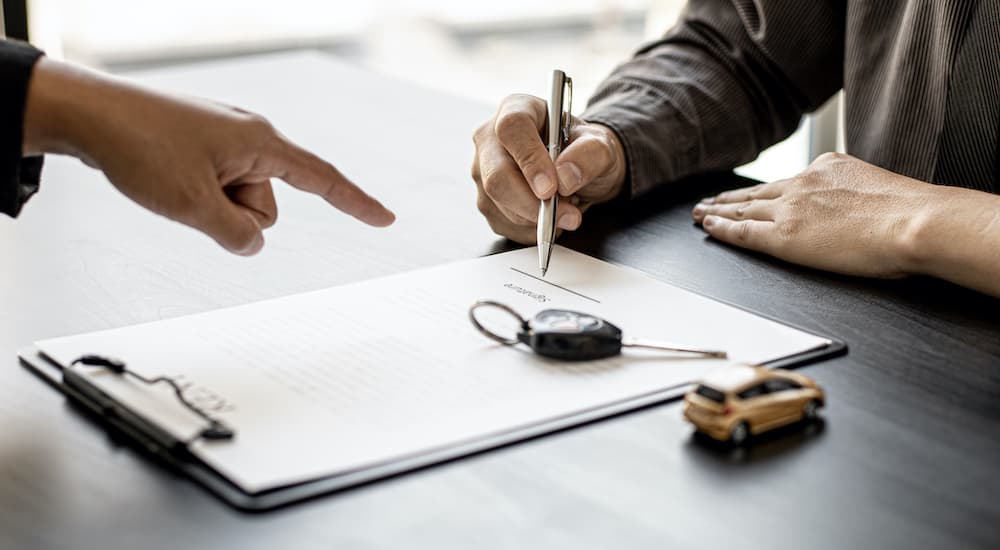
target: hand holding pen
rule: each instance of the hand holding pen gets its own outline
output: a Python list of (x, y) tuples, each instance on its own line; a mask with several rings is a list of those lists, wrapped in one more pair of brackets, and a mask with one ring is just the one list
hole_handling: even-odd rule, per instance
[(553, 197), (557, 192), (562, 198), (555, 207), (556, 231), (577, 229), (582, 221), (582, 215), (590, 205), (606, 202), (614, 198), (622, 191), (626, 168), (624, 151), (615, 133), (608, 127), (572, 117), (568, 141), (554, 162), (547, 148), (547, 105), (544, 99), (526, 95), (511, 95), (502, 102), (495, 116), (480, 126), (474, 135), (476, 151), (472, 166), (472, 176), (478, 187), (478, 207), (495, 233), (523, 244), (535, 244), (537, 240), (537, 224), (541, 200)]

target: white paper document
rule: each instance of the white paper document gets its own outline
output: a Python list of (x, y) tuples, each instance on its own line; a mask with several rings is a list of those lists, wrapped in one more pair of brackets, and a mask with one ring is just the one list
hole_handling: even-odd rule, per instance
[[(507, 347), (487, 339), (473, 328), (467, 315), (470, 305), (481, 298), (504, 302), (527, 317), (547, 308), (573, 309), (602, 317), (620, 327), (626, 336), (730, 352), (730, 360), (764, 362), (824, 347), (830, 341), (663, 283), (639, 273), (556, 246), (546, 279), (538, 278), (536, 248), (525, 249), (369, 281), (165, 321), (36, 342), (41, 351), (63, 366), (85, 353), (119, 357), (133, 370), (147, 376), (181, 376), (187, 385), (186, 395), (236, 430), (235, 440), (214, 442), (196, 441), (191, 452), (243, 489), (251, 493), (326, 476), (341, 474), (521, 429), (684, 384), (726, 364), (727, 360), (691, 358), (626, 349), (622, 355), (600, 361), (569, 363), (538, 357), (523, 345)], [(93, 367), (75, 367), (101, 389), (183, 440), (191, 438), (204, 422), (180, 406), (168, 388), (147, 385)]]

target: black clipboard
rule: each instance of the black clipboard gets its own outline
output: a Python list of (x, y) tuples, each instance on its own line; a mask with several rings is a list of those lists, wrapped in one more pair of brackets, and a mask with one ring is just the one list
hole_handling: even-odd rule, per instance
[[(194, 481), (232, 507), (245, 512), (260, 512), (275, 509), (330, 493), (501, 447), (679, 399), (694, 385), (689, 383), (672, 386), (495, 435), (491, 435), (338, 474), (257, 492), (247, 492), (188, 451), (186, 446), (146, 420), (139, 414), (116, 402), (94, 386), (87, 383), (85, 377), (68, 378), (64, 368), (32, 345), (18, 352), (22, 365), (66, 397), (113, 436), (165, 467)], [(843, 342), (831, 340), (828, 344), (797, 354), (770, 361), (765, 366), (776, 368), (792, 368), (845, 354), (848, 346)]]

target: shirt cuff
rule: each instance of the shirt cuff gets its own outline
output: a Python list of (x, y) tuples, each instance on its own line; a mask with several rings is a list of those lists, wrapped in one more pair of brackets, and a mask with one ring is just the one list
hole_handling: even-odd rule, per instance
[(38, 189), (43, 160), (41, 156), (23, 157), (24, 116), (29, 83), (34, 65), (44, 53), (25, 43), (5, 40), (0, 45), (0, 130), (0, 211), (12, 217), (17, 216), (23, 205)]
[(615, 132), (624, 149), (627, 167), (626, 171), (625, 188), (633, 197), (643, 194), (666, 182), (673, 181), (684, 175), (684, 167), (690, 164), (697, 155), (697, 140), (691, 138), (691, 132), (681, 131), (679, 121), (680, 115), (661, 94), (644, 86), (627, 82), (613, 85), (614, 90), (600, 90), (581, 117), (585, 121), (605, 125)]

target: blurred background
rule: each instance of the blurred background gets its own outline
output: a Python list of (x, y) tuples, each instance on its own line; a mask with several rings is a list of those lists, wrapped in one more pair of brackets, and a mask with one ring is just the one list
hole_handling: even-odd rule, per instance
[[(577, 99), (574, 111), (580, 112), (594, 87), (618, 63), (628, 58), (642, 43), (663, 33), (676, 20), (685, 0), (508, 0), (492, 3), (449, 0), (59, 0), (3, 0), (8, 32), (24, 24), (32, 42), (54, 56), (114, 72), (268, 52), (299, 49), (318, 49), (353, 63), (424, 87), (448, 92), (494, 105), (511, 92), (545, 95), (550, 69), (560, 67), (573, 77)], [(836, 146), (836, 112), (825, 116), (832, 124), (806, 122), (796, 134), (738, 171), (764, 181), (787, 177), (804, 168), (812, 156)]]

